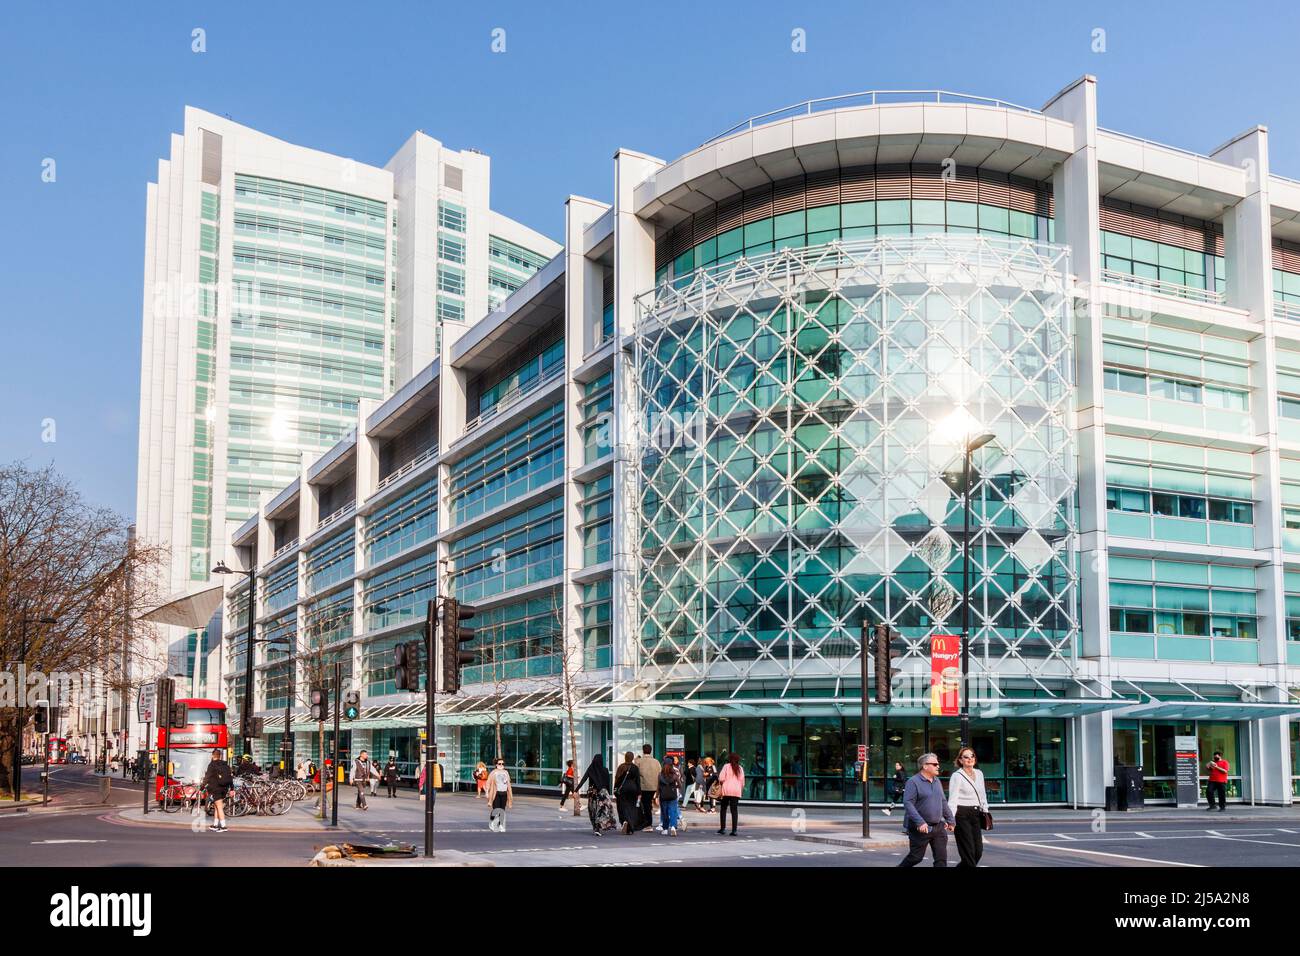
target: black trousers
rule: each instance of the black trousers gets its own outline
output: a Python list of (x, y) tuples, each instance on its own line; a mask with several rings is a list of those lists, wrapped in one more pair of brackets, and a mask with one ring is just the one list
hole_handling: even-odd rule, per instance
[(957, 808), (955, 823), (955, 835), (960, 861), (957, 867), (978, 867), (983, 851), (982, 832), (982, 813), (975, 807), (962, 806)]
[(1218, 806), (1222, 809), (1226, 809), (1226, 784), (1222, 782), (1207, 782), (1207, 799), (1210, 807), (1213, 808), (1216, 802), (1216, 793), (1218, 798)]
[(565, 777), (562, 781), (562, 793), (560, 799), (560, 808), (563, 809), (567, 800), (575, 792), (571, 778)]
[(396, 794), (397, 786), (397, 781), (391, 781), (387, 783), (388, 793), (389, 798), (395, 798)]
[(644, 829), (653, 826), (654, 818), (654, 805), (655, 791), (645, 791), (643, 790), (640, 795), (640, 817), (639, 822), (634, 821), (634, 828), (639, 829)]
[(735, 833), (738, 826), (738, 813), (739, 797), (731, 796), (722, 796), (720, 800), (721, 809), (720, 816), (719, 832), (725, 831), (728, 812), (728, 808), (730, 808), (732, 820), (732, 825), (731, 832)]
[(926, 848), (930, 847), (934, 867), (947, 867), (947, 847), (948, 835), (942, 823), (929, 824), (929, 833), (922, 833), (910, 828), (908, 832), (910, 850), (908, 854), (900, 863), (899, 867), (914, 867), (924, 859)]

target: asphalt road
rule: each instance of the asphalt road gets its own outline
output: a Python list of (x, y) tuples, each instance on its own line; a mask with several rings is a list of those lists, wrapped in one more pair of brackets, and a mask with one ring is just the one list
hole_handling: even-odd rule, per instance
[[(110, 805), (99, 805), (99, 780), (85, 767), (60, 767), (52, 780), (52, 792), (60, 799), (54, 810), (40, 813), (0, 813), (0, 864), (14, 866), (303, 866), (318, 847), (342, 838), (355, 842), (420, 841), (422, 833), (421, 805), (409, 791), (394, 800), (373, 796), (368, 812), (353, 809), (351, 788), (340, 791), (341, 834), (318, 825), (305, 810), (261, 823), (304, 827), (301, 831), (262, 828), (234, 820), (227, 834), (191, 829), (182, 817), (150, 817), (149, 825), (123, 820), (116, 810), (141, 805), (140, 788), (115, 777)], [(686, 812), (687, 828), (677, 839), (645, 831), (629, 837), (616, 833), (595, 837), (585, 819), (558, 813), (554, 799), (521, 795), (509, 815), (506, 834), (489, 832), (485, 805), (468, 794), (442, 794), (437, 803), (436, 846), (477, 855), (500, 866), (657, 866), (824, 867), (895, 866), (905, 850), (899, 847), (864, 850), (796, 840), (788, 814), (775, 810), (742, 812), (741, 834), (735, 838), (716, 834), (717, 817)], [(1102, 833), (1087, 817), (999, 823), (987, 839), (984, 864), (991, 867), (1093, 867), (1300, 866), (1300, 815), (1260, 812), (1255, 820), (1243, 809), (1244, 820), (1220, 819), (1217, 814), (1191, 812), (1169, 820), (1111, 814)], [(873, 816), (877, 833), (898, 833), (898, 817)], [(28, 770), (24, 788), (39, 786), (37, 771)], [(956, 847), (950, 843), (950, 861), (956, 863)]]

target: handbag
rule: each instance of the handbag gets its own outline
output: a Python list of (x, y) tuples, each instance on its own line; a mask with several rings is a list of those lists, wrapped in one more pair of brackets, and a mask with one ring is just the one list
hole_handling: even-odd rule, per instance
[(708, 795), (709, 799), (716, 800), (722, 798), (722, 788), (720, 782), (715, 782), (708, 788)]

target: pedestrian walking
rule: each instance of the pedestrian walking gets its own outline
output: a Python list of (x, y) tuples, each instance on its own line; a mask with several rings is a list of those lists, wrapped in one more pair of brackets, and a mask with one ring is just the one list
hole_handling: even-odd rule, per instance
[(732, 823), (730, 836), (737, 836), (739, 800), (743, 792), (745, 772), (741, 766), (739, 753), (732, 752), (717, 779), (721, 792), (721, 807), (719, 835), (726, 831), (727, 811), (731, 810)]
[(224, 803), (233, 782), (233, 776), (230, 768), (225, 759), (224, 750), (214, 749), (201, 786), (206, 788), (214, 803), (214, 822), (208, 829), (214, 832), (224, 832), (228, 829), (224, 812)]
[(603, 763), (603, 755), (594, 755), (582, 777), (575, 786), (576, 791), (581, 792), (584, 785), (588, 787), (586, 794), (588, 801), (588, 813), (594, 833), (601, 835), (603, 831), (601, 817), (602, 805), (608, 802), (611, 788), (609, 772)]
[(574, 760), (568, 759), (565, 768), (560, 784), (561, 794), (559, 808), (561, 814), (565, 813), (566, 803), (571, 793), (576, 803), (580, 801), (575, 785), (575, 775)]
[(351, 779), (356, 788), (356, 808), (367, 810), (366, 789), (370, 780), (372, 767), (366, 751), (362, 749), (353, 765)]
[(896, 761), (894, 765), (894, 772), (892, 778), (887, 782), (889, 805), (881, 811), (886, 815), (891, 815), (898, 802), (903, 796), (906, 783), (906, 777), (904, 768), (901, 762)]
[(940, 763), (936, 753), (925, 753), (918, 761), (919, 771), (905, 784), (904, 799), (905, 829), (909, 838), (910, 851), (900, 863), (899, 867), (913, 867), (922, 861), (929, 846), (935, 867), (947, 867), (947, 834), (953, 831), (955, 821), (952, 811), (944, 797), (942, 782), (938, 779)]
[(300, 760), (296, 766), (295, 775), (297, 780), (305, 782), (308, 776), (306, 764)]
[(400, 775), (395, 759), (390, 757), (383, 770), (382, 778), (387, 787), (389, 798), (395, 798)]
[(661, 818), (661, 830), (672, 837), (676, 837), (680, 818), (680, 807), (678, 801), (681, 792), (682, 776), (676, 765), (675, 759), (671, 756), (666, 756), (657, 779), (657, 794)]
[(681, 803), (682, 807), (687, 803), (693, 802), (695, 790), (695, 776), (696, 760), (693, 758), (686, 758), (685, 767), (681, 770), (684, 784)]
[(370, 768), (369, 791), (369, 796), (376, 796), (378, 788), (382, 778), (382, 774), (380, 769), (373, 761)]
[(493, 770), (488, 775), (486, 785), (486, 797), (490, 807), (489, 829), (495, 832), (506, 832), (506, 811), (512, 807), (512, 792), (511, 779), (503, 758), (497, 757)]
[(640, 813), (634, 828), (639, 829), (654, 828), (654, 807), (659, 777), (662, 769), (661, 763), (653, 756), (651, 744), (644, 744), (642, 750), (642, 755), (635, 760), (641, 785), (640, 804)]
[(1230, 765), (1224, 758), (1222, 752), (1215, 750), (1212, 760), (1206, 765), (1209, 776), (1206, 790), (1208, 803), (1207, 810), (1211, 811), (1215, 809), (1215, 799), (1217, 794), (1218, 802), (1218, 809), (1222, 812), (1226, 811), (1226, 787)]
[(639, 771), (634, 760), (634, 754), (629, 750), (624, 756), (624, 761), (616, 773), (615, 790), (619, 815), (625, 836), (636, 832), (640, 811), (641, 783)]
[(701, 803), (699, 808), (700, 812), (715, 813), (720, 791), (716, 789), (718, 770), (712, 756), (707, 756), (703, 758), (697, 783), (701, 791), (700, 795)]
[(484, 762), (479, 761), (473, 773), (473, 778), (476, 783), (476, 799), (484, 796), (489, 772)]
[(954, 815), (955, 835), (960, 860), (958, 867), (973, 868), (978, 866), (983, 852), (982, 834), (987, 821), (991, 821), (983, 773), (977, 766), (977, 758), (972, 747), (963, 747), (959, 750), (955, 771), (949, 779), (949, 806)]

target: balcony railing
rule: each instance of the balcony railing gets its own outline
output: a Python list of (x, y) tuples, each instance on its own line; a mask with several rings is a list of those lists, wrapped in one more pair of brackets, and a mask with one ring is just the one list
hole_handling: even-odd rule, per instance
[(1149, 292), (1195, 301), (1219, 305), (1225, 304), (1225, 295), (1220, 292), (1131, 274), (1114, 270), (1103, 270), (1103, 279), (1109, 283), (1140, 289)]
[(517, 403), (525, 397), (562, 374), (565, 365), (561, 361), (546, 369), (536, 378), (525, 384), (504, 394), (490, 409), (467, 421), (464, 431), (466, 435), (482, 424), (486, 423)]
[(430, 448), (385, 477), (377, 486), (376, 492), (398, 481), (404, 476), (408, 474), (427, 461), (434, 455), (434, 449)]
[(1300, 303), (1274, 300), (1274, 314), (1276, 318), (1300, 322)]
[(353, 501), (344, 505), (320, 520), (318, 524), (318, 529), (327, 526), (337, 519), (355, 510), (355, 502)]
[(1039, 110), (996, 99), (940, 90), (876, 90), (808, 100), (798, 104), (754, 116), (705, 141), (704, 146), (733, 134), (787, 118), (838, 109), (888, 104), (942, 103), (987, 106), (1040, 115)]
[(273, 560), (291, 551), (299, 544), (299, 538), (294, 538), (275, 550), (272, 557)]

